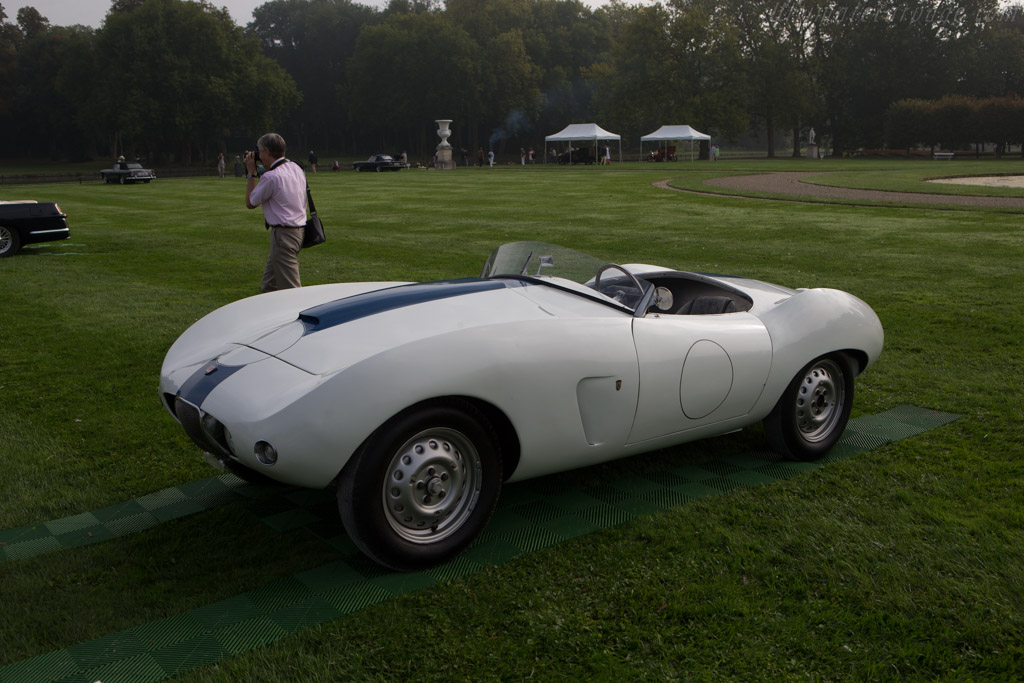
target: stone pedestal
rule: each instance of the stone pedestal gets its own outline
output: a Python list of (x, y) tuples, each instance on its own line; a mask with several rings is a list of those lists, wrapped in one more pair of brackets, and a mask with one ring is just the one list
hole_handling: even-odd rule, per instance
[(806, 157), (808, 158), (815, 159), (819, 158), (819, 149), (818, 144), (810, 143), (806, 145)]
[(452, 146), (447, 142), (448, 138), (451, 134), (450, 127), (452, 120), (444, 119), (435, 121), (439, 128), (437, 133), (441, 140), (436, 149), (436, 159), (435, 168), (443, 170), (451, 170), (456, 168), (456, 163), (452, 158)]

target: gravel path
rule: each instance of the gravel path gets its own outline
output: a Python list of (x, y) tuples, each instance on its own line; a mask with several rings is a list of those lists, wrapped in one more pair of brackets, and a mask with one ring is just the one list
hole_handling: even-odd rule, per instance
[[(774, 172), (762, 174), (721, 177), (704, 181), (704, 185), (742, 191), (762, 192), (789, 195), (795, 197), (811, 197), (829, 199), (841, 203), (845, 201), (874, 202), (883, 202), (887, 204), (937, 204), (994, 207), (1024, 208), (1024, 198), (989, 197), (878, 191), (816, 185), (803, 182), (804, 178), (825, 174), (820, 172)], [(655, 183), (660, 187), (671, 188), (664, 182)]]

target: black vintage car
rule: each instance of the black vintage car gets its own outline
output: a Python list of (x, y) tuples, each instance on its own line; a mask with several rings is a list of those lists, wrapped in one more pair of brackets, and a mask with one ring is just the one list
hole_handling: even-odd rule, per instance
[(397, 171), (405, 166), (402, 162), (387, 154), (375, 154), (365, 161), (357, 161), (353, 163), (354, 170), (358, 172), (365, 171)]
[(66, 215), (56, 203), (41, 203), (34, 201), (0, 201), (0, 258), (12, 256), (27, 244), (61, 240), (69, 238), (70, 234)]
[(592, 148), (587, 147), (575, 148), (566, 151), (558, 155), (558, 163), (563, 165), (583, 163), (589, 165), (595, 163), (595, 159)]
[(100, 172), (103, 183), (116, 183), (123, 184), (139, 182), (147, 183), (156, 178), (155, 172), (150, 169), (146, 169), (139, 163), (131, 163), (119, 162), (111, 169), (105, 169)]

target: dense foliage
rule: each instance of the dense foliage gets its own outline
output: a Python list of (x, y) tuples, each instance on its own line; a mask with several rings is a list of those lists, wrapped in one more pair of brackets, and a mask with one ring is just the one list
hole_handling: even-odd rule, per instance
[(983, 99), (958, 96), (947, 96), (938, 100), (906, 99), (893, 103), (886, 114), (887, 138), (892, 146), (911, 148), (920, 146), (962, 150), (978, 139), (996, 143), (995, 154), (1001, 156), (1010, 144), (1020, 145), (1024, 140), (1024, 100), (1017, 96), (993, 97)]
[[(543, 136), (574, 122), (595, 121), (631, 143), (660, 125), (687, 123), (720, 138), (733, 139), (754, 132), (773, 155), (785, 130), (796, 154), (811, 127), (823, 143), (836, 150), (931, 143), (935, 135), (908, 104), (894, 113), (894, 102), (952, 98), (1001, 99), (1024, 93), (1024, 17), (1019, 6), (1000, 7), (997, 0), (670, 0), (647, 6), (613, 0), (595, 10), (576, 0), (394, 0), (382, 10), (347, 0), (270, 0), (255, 10), (253, 21), (243, 29), (207, 0), (114, 0), (101, 28), (53, 26), (32, 7), (22, 7), (12, 22), (0, 5), (0, 121), (5, 139), (0, 154), (10, 157), (84, 158), (121, 153), (188, 163), (247, 148), (258, 133), (277, 128), (296, 147), (351, 153), (378, 151), (429, 153), (435, 143), (433, 119), (454, 118), (452, 142), (467, 149), (492, 146), (500, 153), (543, 144)], [(973, 126), (959, 133), (958, 144), (1020, 142)]]

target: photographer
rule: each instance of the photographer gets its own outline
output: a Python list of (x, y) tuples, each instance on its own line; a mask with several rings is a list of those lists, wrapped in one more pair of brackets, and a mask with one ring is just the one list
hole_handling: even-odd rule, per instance
[[(266, 226), (270, 232), (270, 248), (261, 284), (261, 293), (301, 286), (297, 254), (302, 246), (306, 214), (306, 179), (301, 167), (285, 158), (286, 145), (284, 139), (276, 133), (268, 133), (259, 138), (256, 152), (246, 152), (245, 165), (247, 173), (246, 206), (250, 210), (262, 205)], [(260, 177), (257, 172), (257, 161), (268, 170)]]

